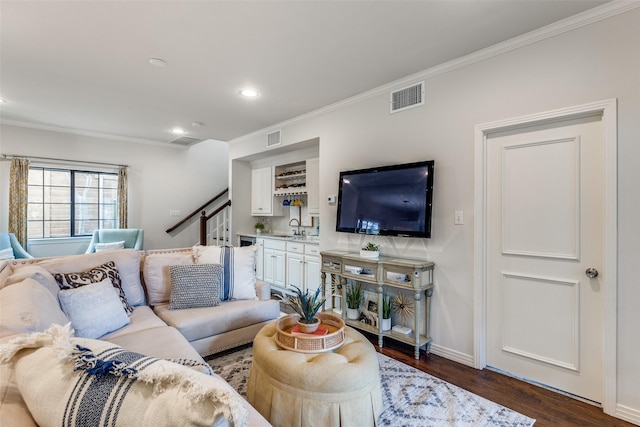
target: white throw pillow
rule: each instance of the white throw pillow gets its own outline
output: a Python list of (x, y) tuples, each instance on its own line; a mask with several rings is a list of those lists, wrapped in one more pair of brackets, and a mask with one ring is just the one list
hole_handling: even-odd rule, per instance
[(130, 320), (119, 298), (118, 290), (114, 288), (110, 279), (106, 279), (100, 282), (72, 289), (66, 289), (60, 290), (58, 296), (62, 309), (69, 319), (78, 337), (91, 338), (98, 338), (106, 334), (129, 324)]
[(256, 253), (256, 249), (255, 245), (242, 247), (218, 246), (202, 246), (198, 245), (193, 247), (193, 254), (195, 263), (200, 264), (221, 264), (223, 267), (223, 282), (221, 300), (238, 299), (257, 299), (255, 287), (256, 279), (255, 275)]
[(27, 278), (20, 282), (5, 287), (0, 290), (0, 338), (12, 335), (44, 331), (52, 324), (66, 325), (69, 321), (60, 308), (57, 300), (48, 290), (33, 279)]
[(0, 250), (0, 260), (4, 260), (15, 259), (13, 249), (11, 247), (4, 249)]
[(95, 246), (95, 252), (100, 252), (110, 250), (124, 249), (124, 247), (125, 241), (119, 241), (115, 242), (101, 243), (96, 243)]
[[(0, 345), (0, 363), (13, 363), (17, 387), (34, 419), (40, 427), (68, 425), (151, 426), (207, 426), (218, 425), (226, 419), (235, 427), (247, 425), (248, 416), (241, 399), (220, 377), (207, 375), (180, 364), (131, 352), (106, 341), (70, 337), (68, 328), (55, 326), (46, 331)], [(35, 349), (31, 351), (19, 351), (24, 348)]]

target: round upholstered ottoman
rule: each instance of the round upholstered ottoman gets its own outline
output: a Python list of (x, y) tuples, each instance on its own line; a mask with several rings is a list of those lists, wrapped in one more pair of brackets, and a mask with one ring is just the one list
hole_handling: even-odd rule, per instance
[(247, 399), (272, 425), (280, 427), (324, 426), (375, 426), (377, 417), (383, 410), (378, 361), (374, 347), (363, 335), (346, 326), (346, 341), (339, 349), (324, 353), (302, 353), (281, 349), (274, 340), (276, 329), (274, 322), (264, 326), (255, 338), (253, 345), (253, 358), (247, 388)]

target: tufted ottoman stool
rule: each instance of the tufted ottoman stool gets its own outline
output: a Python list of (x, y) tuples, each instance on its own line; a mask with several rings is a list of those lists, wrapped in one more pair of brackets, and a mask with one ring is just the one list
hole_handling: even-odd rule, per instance
[(347, 336), (344, 344), (335, 351), (309, 354), (281, 349), (275, 342), (276, 327), (274, 321), (262, 328), (255, 338), (253, 345), (253, 358), (247, 388), (247, 399), (272, 425), (280, 427), (324, 426), (354, 426), (363, 427), (376, 425), (376, 420), (383, 409), (378, 360), (374, 347), (364, 336), (349, 327), (345, 327)]

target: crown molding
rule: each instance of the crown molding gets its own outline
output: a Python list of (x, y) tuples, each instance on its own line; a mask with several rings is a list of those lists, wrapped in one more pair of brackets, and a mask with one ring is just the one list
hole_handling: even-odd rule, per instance
[(447, 73), (541, 41), (595, 23), (640, 7), (640, 0), (614, 0), (607, 3), (524, 34), (455, 59), (408, 76), (310, 112), (230, 140), (228, 144), (233, 144), (235, 141), (264, 134), (275, 129), (279, 129), (342, 109), (389, 92), (394, 89)]
[(70, 128), (66, 128), (40, 124), (8, 120), (0, 120), (0, 124), (33, 129), (70, 134), (88, 137), (112, 140), (126, 142), (160, 146), (168, 148), (181, 149), (187, 149), (188, 147), (170, 144), (171, 143), (144, 139), (94, 132)]

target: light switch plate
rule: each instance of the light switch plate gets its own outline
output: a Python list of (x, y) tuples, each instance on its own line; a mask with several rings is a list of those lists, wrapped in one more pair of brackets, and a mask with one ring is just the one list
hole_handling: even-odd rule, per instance
[(462, 209), (457, 211), (455, 211), (454, 216), (454, 225), (463, 225), (464, 223), (464, 217)]

